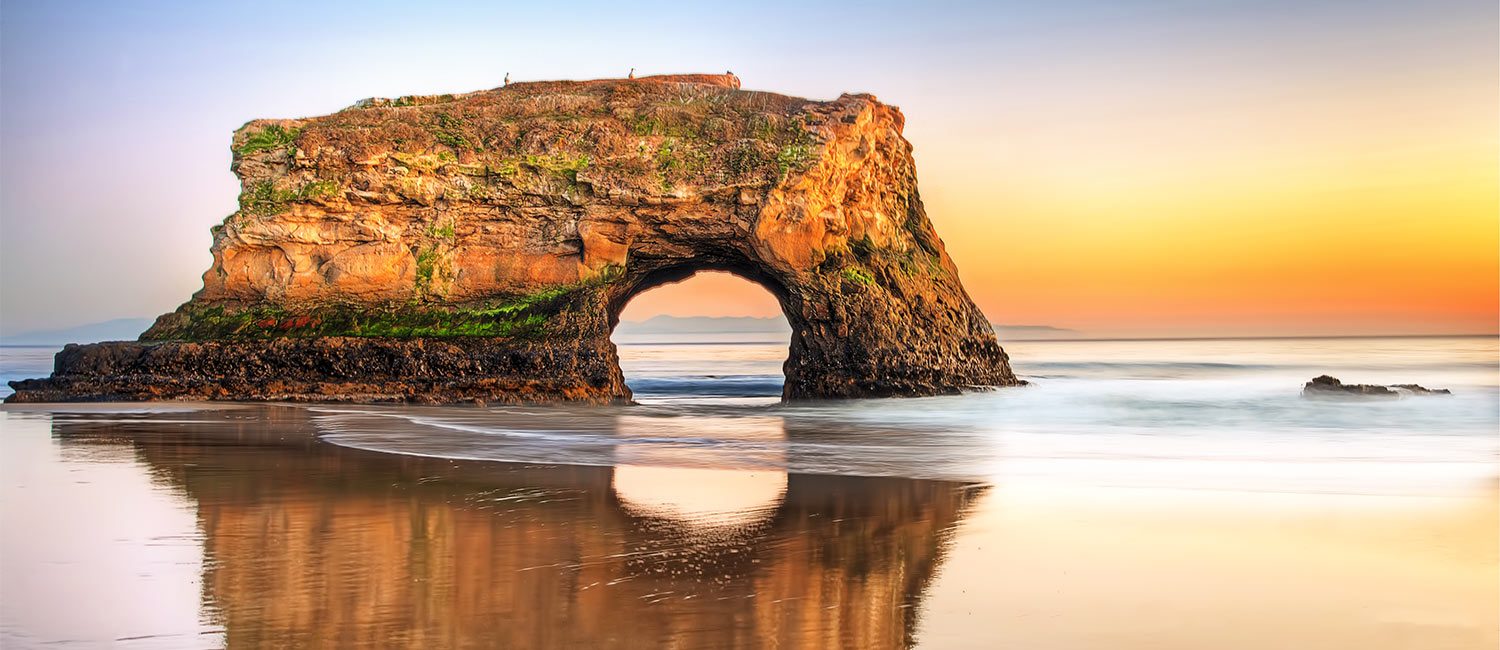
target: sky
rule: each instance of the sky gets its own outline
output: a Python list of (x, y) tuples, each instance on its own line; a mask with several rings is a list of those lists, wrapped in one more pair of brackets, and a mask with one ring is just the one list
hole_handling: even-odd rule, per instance
[[(1497, 69), (1500, 17), (1494, 2), (1275, 1), (1003, 2), (973, 3), (657, 3), (135, 2), (5, 1), (0, 7), (0, 334), (165, 313), (190, 297), (210, 263), (208, 230), (236, 208), (237, 184), (229, 169), (231, 132), (250, 118), (325, 115), (366, 97), (467, 91), (497, 86), (508, 71), (515, 80), (579, 79), (655, 73), (734, 70), (749, 88), (822, 99), (866, 91), (904, 110), (925, 205), (974, 300), (996, 323), (1057, 326), (1099, 335), (1164, 336), (1492, 333), (1500, 310), (1500, 73)], [(630, 315), (775, 315), (777, 306), (762, 289), (731, 278), (709, 277), (647, 293), (631, 304)]]

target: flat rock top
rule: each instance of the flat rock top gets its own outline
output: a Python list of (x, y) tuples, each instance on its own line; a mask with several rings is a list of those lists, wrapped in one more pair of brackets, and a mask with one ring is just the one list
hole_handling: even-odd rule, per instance
[[(680, 196), (727, 186), (768, 186), (811, 163), (827, 132), (820, 125), (878, 103), (869, 95), (846, 95), (827, 103), (765, 92), (741, 90), (734, 75), (690, 74), (582, 81), (525, 82), (479, 92), (366, 100), (334, 114), (314, 118), (251, 121), (234, 134), (235, 170), (252, 186), (257, 179), (279, 178), (290, 169), (317, 171), (316, 176), (340, 182), (340, 169), (375, 169), (393, 161), (420, 173), (512, 176), (537, 171), (602, 189), (597, 194)], [(291, 151), (290, 162), (278, 154)], [(901, 117), (891, 109), (899, 129)]]

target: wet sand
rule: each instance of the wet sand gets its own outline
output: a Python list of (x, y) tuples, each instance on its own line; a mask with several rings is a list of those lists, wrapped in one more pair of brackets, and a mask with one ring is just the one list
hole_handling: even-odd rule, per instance
[(1021, 478), (963, 481), (787, 474), (765, 459), (732, 469), (661, 467), (648, 457), (606, 468), (416, 458), (345, 448), (317, 440), (307, 408), (292, 406), (84, 405), (0, 411), (4, 536), (0, 564), (0, 641), (7, 647), (113, 643), (128, 647), (280, 646), (679, 647), (1377, 648), (1494, 648), (1499, 642), (1495, 483), (1436, 494), (1354, 494), (1124, 487)]

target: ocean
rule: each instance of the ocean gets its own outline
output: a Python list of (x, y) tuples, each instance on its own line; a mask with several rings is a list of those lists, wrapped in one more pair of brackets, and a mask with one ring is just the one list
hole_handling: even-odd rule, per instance
[[(57, 643), (168, 647), (266, 645), (814, 647), (1493, 648), (1500, 609), (1497, 479), (1500, 472), (1500, 350), (1494, 337), (1431, 337), (1007, 342), (1006, 349), (1028, 386), (932, 398), (780, 403), (784, 334), (619, 339), (623, 370), (639, 404), (626, 407), (532, 407), (192, 404), (7, 406), (0, 414), (0, 506), (5, 524), (0, 562), (0, 640), (7, 648)], [(1351, 383), (1419, 383), (1454, 395), (1377, 400), (1304, 400), (1301, 384), (1324, 373)], [(2, 348), (0, 373), (6, 380), (47, 374), (53, 348)]]
[[(1017, 371), (1031, 386), (947, 397), (780, 404), (785, 343), (722, 335), (688, 342), (627, 341), (620, 346), (623, 370), (640, 406), (628, 409), (562, 408), (399, 408), (326, 406), (312, 409), (327, 442), (375, 451), (473, 460), (600, 465), (616, 464), (622, 456), (648, 455), (662, 464), (693, 467), (736, 466), (750, 458), (773, 457), (787, 472), (964, 480), (1039, 478), (1111, 483), (1174, 484), (1186, 478), (1225, 488), (1261, 489), (1273, 471), (1276, 490), (1393, 491), (1433, 489), (1494, 474), (1496, 422), (1500, 421), (1496, 340), (1486, 338), (1283, 339), (1017, 342), (1007, 346)], [(1302, 399), (1301, 384), (1322, 373), (1353, 383), (1415, 383), (1454, 390), (1452, 397), (1347, 402)]]

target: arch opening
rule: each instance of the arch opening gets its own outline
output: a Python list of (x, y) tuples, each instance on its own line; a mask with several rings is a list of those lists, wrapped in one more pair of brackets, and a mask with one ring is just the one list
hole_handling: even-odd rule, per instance
[(700, 402), (707, 400), (719, 403), (774, 403), (784, 395), (792, 346), (792, 331), (786, 311), (786, 293), (773, 281), (738, 269), (701, 269), (679, 267), (660, 270), (641, 279), (609, 305), (611, 334), (625, 382), (639, 403)]

